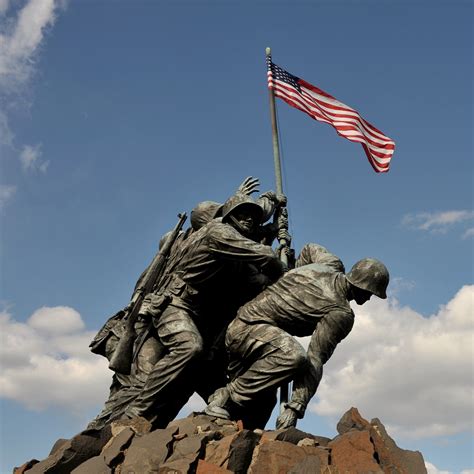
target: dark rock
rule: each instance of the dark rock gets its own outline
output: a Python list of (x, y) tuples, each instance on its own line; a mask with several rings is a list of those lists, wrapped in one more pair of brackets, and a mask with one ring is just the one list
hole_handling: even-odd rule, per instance
[(173, 451), (168, 461), (171, 462), (176, 461), (182, 459), (187, 459), (192, 462), (197, 461), (198, 457), (204, 457), (205, 447), (206, 444), (209, 439), (208, 435), (204, 434), (200, 434), (185, 438), (176, 442), (173, 447)]
[(79, 434), (57, 447), (54, 453), (44, 460), (34, 465), (28, 472), (28, 474), (68, 474), (75, 468), (87, 460), (99, 454), (102, 448), (106, 443), (111, 435), (110, 428), (98, 431), (92, 430), (86, 431)]
[(361, 431), (366, 430), (370, 430), (370, 423), (361, 416), (357, 408), (352, 407), (344, 414), (340, 420), (337, 425), (337, 430), (339, 434), (343, 434), (351, 430), (356, 430)]
[(72, 469), (71, 474), (111, 474), (113, 470), (109, 468), (105, 462), (102, 456), (96, 456), (89, 459), (73, 470)]
[(157, 471), (159, 467), (163, 464), (169, 455), (170, 449), (173, 441), (173, 437), (177, 432), (177, 428), (168, 428), (155, 430), (142, 436), (136, 436), (129, 447), (120, 471), (122, 474), (143, 473)]
[(375, 448), (376, 457), (383, 471), (390, 474), (412, 474), (410, 473), (423, 474), (427, 472), (422, 454), (418, 451), (414, 451), (404, 450), (398, 447), (393, 439), (388, 435), (384, 426), (379, 419), (375, 418), (371, 422), (370, 434), (372, 442)]
[(242, 430), (235, 435), (230, 445), (228, 465), (229, 470), (237, 474), (245, 474), (252, 459), (253, 452), (261, 437), (260, 435), (248, 430)]
[(112, 438), (102, 451), (101, 455), (102, 455), (104, 460), (107, 465), (112, 467), (114, 466), (123, 460), (123, 452), (130, 444), (132, 439), (135, 435), (135, 433), (130, 427), (126, 427), (116, 436)]
[(237, 432), (238, 431), (236, 422), (220, 419), (203, 414), (197, 413), (193, 413), (186, 418), (172, 421), (168, 426), (169, 427), (178, 428), (179, 434), (184, 434), (191, 436), (198, 434), (211, 432), (220, 433), (220, 438)]
[(195, 435), (183, 439), (176, 442), (173, 447), (173, 452), (167, 461), (167, 462), (160, 466), (159, 473), (162, 474), (168, 473), (177, 474), (187, 474), (196, 471), (198, 460), (203, 455), (207, 438), (208, 439), (206, 435)]
[(340, 472), (350, 471), (351, 472), (369, 474), (369, 473), (378, 474), (383, 474), (383, 471), (376, 461), (374, 447), (370, 439), (369, 431), (360, 431), (354, 430), (346, 432), (342, 435), (338, 436), (327, 445), (331, 448), (331, 464), (338, 468)]
[(275, 439), (279, 441), (283, 441), (291, 443), (297, 445), (302, 440), (308, 438), (314, 440), (317, 445), (327, 446), (330, 440), (330, 438), (315, 436), (309, 433), (304, 432), (296, 428), (292, 427), (284, 430), (280, 430), (277, 435)]
[(39, 462), (39, 460), (33, 459), (23, 464), (22, 466), (18, 467), (14, 467), (13, 472), (13, 474), (22, 474), (29, 469)]

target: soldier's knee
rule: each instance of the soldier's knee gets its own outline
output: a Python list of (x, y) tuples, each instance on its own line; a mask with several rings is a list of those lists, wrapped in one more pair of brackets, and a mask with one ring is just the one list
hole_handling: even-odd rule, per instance
[(295, 351), (292, 358), (292, 368), (296, 371), (300, 370), (307, 366), (309, 362), (309, 360), (306, 353), (302, 351)]
[(188, 333), (187, 336), (186, 341), (184, 341), (180, 348), (181, 351), (183, 351), (188, 359), (193, 359), (198, 357), (202, 354), (203, 350), (203, 343), (202, 338), (199, 334), (193, 333)]

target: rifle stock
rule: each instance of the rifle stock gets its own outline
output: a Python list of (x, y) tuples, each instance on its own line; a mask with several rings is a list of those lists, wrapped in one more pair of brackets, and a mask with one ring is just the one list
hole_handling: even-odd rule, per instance
[(166, 261), (170, 253), (171, 249), (177, 238), (187, 218), (186, 212), (178, 215), (179, 221), (169, 235), (162, 247), (155, 256), (142, 281), (132, 297), (131, 306), (125, 321), (124, 329), (124, 333), (121, 337), (110, 360), (109, 368), (114, 371), (126, 375), (130, 374), (133, 357), (133, 348), (136, 336), (134, 326), (137, 320), (141, 306), (146, 295), (153, 291), (153, 287), (159, 280), (165, 268)]

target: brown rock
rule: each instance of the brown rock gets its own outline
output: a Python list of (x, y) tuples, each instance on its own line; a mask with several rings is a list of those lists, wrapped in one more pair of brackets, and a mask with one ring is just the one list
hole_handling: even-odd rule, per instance
[(260, 444), (267, 442), (275, 441), (278, 436), (284, 431), (282, 430), (272, 430), (270, 431), (264, 431), (261, 436)]
[(236, 434), (226, 436), (218, 441), (211, 441), (206, 445), (205, 450), (205, 455), (204, 459), (208, 462), (223, 468), (227, 468), (228, 462), (230, 455), (230, 446)]
[(205, 446), (208, 440), (210, 439), (208, 435), (204, 434), (200, 434), (185, 438), (181, 440), (176, 442), (173, 447), (173, 451), (168, 461), (170, 462), (177, 461), (183, 459), (187, 459), (191, 462), (197, 462), (198, 457), (204, 457)]
[(369, 422), (362, 417), (357, 409), (357, 408), (352, 407), (344, 414), (340, 420), (337, 425), (337, 430), (339, 434), (343, 434), (351, 430), (356, 430), (361, 431), (366, 430), (370, 430), (371, 426)]
[(414, 451), (404, 450), (398, 447), (393, 439), (388, 435), (384, 426), (379, 419), (376, 418), (371, 421), (370, 435), (375, 449), (376, 456), (383, 471), (387, 474), (412, 474), (410, 473), (422, 474), (427, 472), (422, 454), (418, 451)]
[(194, 462), (188, 459), (180, 459), (175, 461), (167, 462), (159, 467), (158, 471), (151, 471), (160, 474), (182, 474), (195, 473)]
[(197, 467), (196, 474), (231, 474), (231, 471), (228, 470), (206, 461), (199, 458)]
[(173, 439), (173, 435), (177, 432), (176, 428), (169, 428), (165, 429), (159, 429), (141, 436), (136, 436), (133, 440), (126, 454), (125, 459), (121, 467), (121, 473), (126, 474), (152, 472), (157, 470), (165, 461), (168, 457)]
[(176, 429), (179, 435), (183, 435), (192, 436), (197, 433), (197, 426), (193, 423), (192, 418), (188, 417), (183, 419), (175, 420), (168, 424), (167, 428), (171, 428)]
[(130, 419), (118, 420), (111, 423), (111, 430), (112, 436), (117, 436), (120, 432), (126, 428), (131, 428), (135, 433), (139, 435), (143, 435), (150, 432), (152, 427), (151, 423), (143, 417), (137, 417)]
[[(293, 469), (299, 469), (303, 472), (310, 472), (317, 474), (323, 468), (329, 464), (328, 450), (317, 447), (301, 447), (285, 442), (277, 441), (266, 442), (257, 446), (248, 470), (248, 474), (285, 474), (289, 472)], [(303, 462), (309, 458), (309, 464)]]
[(371, 442), (369, 432), (367, 431), (353, 431), (349, 431), (337, 437), (327, 445), (331, 448), (331, 464), (338, 468), (342, 472), (349, 471), (352, 473), (361, 473), (365, 474), (372, 473), (383, 474), (383, 471), (376, 461), (374, 447)]
[(311, 474), (320, 473), (322, 470), (321, 461), (318, 457), (314, 456), (308, 456), (289, 470), (287, 474)]
[(125, 427), (118, 435), (112, 438), (109, 442), (104, 448), (101, 453), (106, 465), (113, 467), (123, 460), (124, 455), (123, 452), (130, 444), (136, 433), (129, 427)]
[(93, 473), (96, 474), (111, 474), (112, 470), (108, 467), (104, 460), (102, 456), (97, 456), (92, 458), (91, 458), (86, 461), (71, 471), (71, 474), (89, 474)]
[(54, 444), (49, 454), (49, 456), (50, 456), (60, 449), (61, 447), (62, 446), (69, 441), (68, 439), (64, 439), (60, 438)]

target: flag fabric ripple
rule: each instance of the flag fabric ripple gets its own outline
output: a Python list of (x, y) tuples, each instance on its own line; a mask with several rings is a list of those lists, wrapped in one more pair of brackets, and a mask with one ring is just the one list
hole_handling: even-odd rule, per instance
[(290, 105), (306, 113), (315, 120), (333, 125), (339, 135), (351, 141), (361, 143), (373, 168), (377, 172), (388, 172), (391, 159), (395, 149), (395, 142), (360, 116), (356, 110), (340, 102), (332, 96), (298, 77), (294, 76), (272, 62), (271, 57), (267, 55), (267, 67), (268, 87), (273, 90), (275, 96), (281, 98)]

